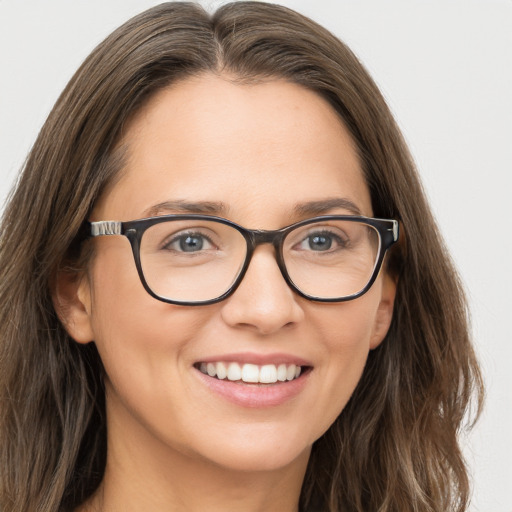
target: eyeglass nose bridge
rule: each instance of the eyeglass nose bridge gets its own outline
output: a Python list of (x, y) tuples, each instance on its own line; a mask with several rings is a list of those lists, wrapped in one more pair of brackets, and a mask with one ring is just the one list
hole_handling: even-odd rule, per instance
[(282, 256), (282, 243), (289, 229), (283, 228), (285, 229), (273, 230), (250, 230), (246, 229), (244, 234), (248, 244), (248, 252), (247, 257), (249, 263), (256, 248), (260, 245), (269, 244), (273, 245), (277, 262), (285, 280), (288, 282), (289, 280)]
[(247, 230), (252, 247), (255, 248), (260, 245), (266, 244), (268, 243), (273, 245), (277, 249), (284, 235), (282, 230)]
[(273, 230), (253, 230), (245, 229), (243, 233), (248, 243), (248, 251), (246, 257), (246, 261), (240, 279), (241, 280), (245, 274), (252, 260), (255, 249), (261, 245), (270, 244), (274, 247), (275, 253), (275, 259), (282, 275), (285, 281), (292, 289), (296, 289), (289, 276), (284, 261), (282, 251), (282, 242), (286, 235), (288, 230), (287, 229)]

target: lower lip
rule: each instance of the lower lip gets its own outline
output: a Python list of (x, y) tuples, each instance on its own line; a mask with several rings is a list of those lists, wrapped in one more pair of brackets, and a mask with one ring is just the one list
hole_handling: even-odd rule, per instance
[(303, 389), (309, 377), (311, 370), (307, 371), (298, 378), (291, 381), (279, 382), (272, 384), (249, 384), (238, 381), (221, 380), (207, 375), (196, 369), (195, 370), (202, 381), (211, 391), (232, 403), (239, 406), (250, 408), (257, 408), (274, 407), (284, 404), (299, 394)]

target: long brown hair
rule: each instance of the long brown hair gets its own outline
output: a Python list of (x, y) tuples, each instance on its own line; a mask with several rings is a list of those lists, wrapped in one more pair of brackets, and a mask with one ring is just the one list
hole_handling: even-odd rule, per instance
[(52, 282), (57, 272), (80, 267), (79, 231), (99, 195), (111, 184), (123, 163), (114, 148), (127, 121), (156, 91), (180, 79), (197, 74), (227, 72), (241, 82), (279, 77), (311, 89), (329, 101), (350, 131), (357, 146), (372, 199), (375, 216), (399, 218), (403, 240), (388, 259), (389, 270), (399, 278), (393, 322), (384, 343), (371, 352), (362, 377), (349, 403), (327, 433), (314, 444), (300, 500), (301, 511), (463, 511), (468, 507), (469, 481), (456, 436), (465, 423), (472, 396), (478, 413), (482, 396), (481, 378), (468, 335), (467, 308), (460, 283), (432, 217), (411, 158), (398, 129), (376, 85), (351, 51), (324, 28), (286, 8), (259, 2), (233, 2), (210, 15), (193, 3), (166, 3), (146, 11), (120, 27), (92, 52), (66, 87), (38, 136), (2, 218), (0, 247), (0, 509), (4, 512), (73, 510), (94, 492), (103, 477), (106, 453), (103, 369), (93, 342), (84, 347), (71, 340), (56, 315), (52, 301)]

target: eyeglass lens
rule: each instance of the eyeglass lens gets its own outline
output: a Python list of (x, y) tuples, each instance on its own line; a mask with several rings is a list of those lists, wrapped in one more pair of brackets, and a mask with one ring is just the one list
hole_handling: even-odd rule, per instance
[[(147, 284), (156, 295), (170, 300), (188, 302), (199, 302), (215, 299), (229, 290), (243, 269), (248, 249), (247, 243), (242, 233), (233, 227), (216, 221), (196, 220), (171, 220), (152, 225), (143, 234), (140, 246), (140, 258), (142, 270)], [(282, 256), (289, 278), (302, 293), (314, 297), (326, 299), (340, 298), (356, 294), (367, 285), (373, 274), (380, 250), (380, 236), (376, 229), (366, 223), (342, 220), (331, 220), (312, 223), (298, 227), (288, 233), (283, 243)]]

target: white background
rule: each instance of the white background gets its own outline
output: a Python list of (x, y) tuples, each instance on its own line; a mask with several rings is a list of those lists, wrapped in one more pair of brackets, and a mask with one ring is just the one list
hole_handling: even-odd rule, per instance
[[(512, 259), (512, 218), (510, 214), (512, 189), (512, 0), (433, 0), (427, 3), (416, 0), (280, 0), (284, 4), (303, 12), (324, 25), (348, 43), (369, 69), (380, 86), (398, 120), (420, 169), (433, 209), (465, 283), (471, 303), (475, 343), (484, 369), (488, 394), (485, 412), (476, 429), (465, 442), (475, 488), (472, 511), (491, 512), (512, 512)], [(112, 30), (132, 15), (157, 3), (149, 0), (0, 0), (0, 201), (1, 205), (39, 129), (61, 90), (86, 55)], [(214, 6), (219, 3), (206, 0), (203, 5)]]

